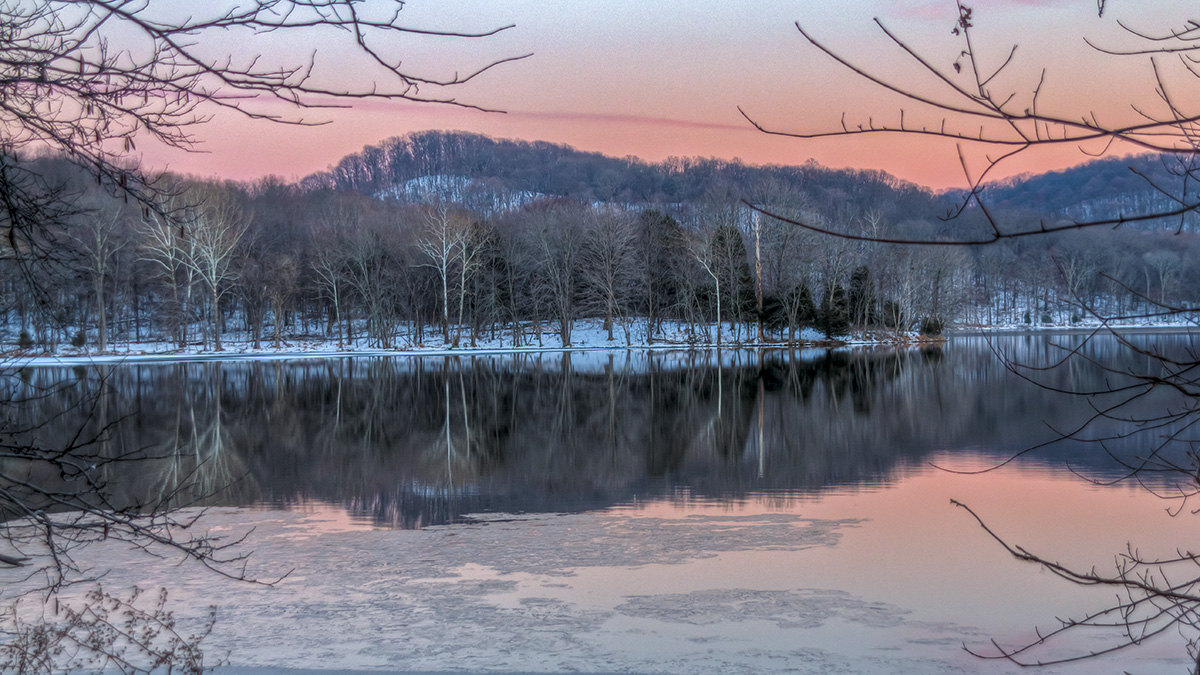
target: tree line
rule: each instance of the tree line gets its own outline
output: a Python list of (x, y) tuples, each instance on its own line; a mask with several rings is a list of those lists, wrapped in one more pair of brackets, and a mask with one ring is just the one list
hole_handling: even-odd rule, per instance
[(383, 199), (349, 190), (267, 179), (250, 184), (161, 177), (162, 201), (153, 208), (113, 199), (55, 157), (31, 160), (60, 194), (72, 194), (76, 211), (23, 246), (44, 254), (0, 259), (0, 278), (10, 302), (4, 319), (9, 341), (27, 349), (51, 350), (66, 343), (107, 351), (119, 344), (158, 342), (220, 350), (228, 339), (280, 348), (289, 341), (309, 339), (382, 348), (452, 345), (570, 346), (577, 319), (599, 320), (613, 345), (649, 344), (670, 339), (706, 344), (764, 340), (786, 342), (869, 331), (881, 339), (916, 331), (938, 335), (948, 324), (1064, 323), (1085, 320), (1089, 308), (1124, 316), (1163, 300), (1191, 302), (1199, 246), (1190, 232), (1120, 230), (1011, 242), (972, 252), (959, 247), (891, 246), (824, 237), (756, 213), (746, 202), (765, 205), (774, 212), (867, 234), (886, 231), (932, 240), (981, 225), (971, 212), (952, 222), (904, 212), (883, 192), (872, 207), (859, 199), (819, 200), (781, 180), (760, 179), (747, 184), (713, 179), (697, 198), (675, 203), (600, 201), (572, 196), (535, 195), (513, 209), (480, 209), (430, 188), (421, 199)]

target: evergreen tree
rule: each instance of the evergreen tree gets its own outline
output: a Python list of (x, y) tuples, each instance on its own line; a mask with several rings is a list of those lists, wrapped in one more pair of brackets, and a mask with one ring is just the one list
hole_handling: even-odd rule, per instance
[(847, 334), (850, 328), (850, 306), (845, 288), (840, 284), (831, 284), (826, 287), (820, 310), (820, 326), (827, 338)]
[(642, 213), (638, 226), (638, 242), (641, 252), (641, 295), (639, 301), (647, 319), (650, 329), (649, 340), (653, 342), (653, 333), (659, 323), (673, 312), (678, 305), (680, 297), (680, 280), (677, 270), (680, 263), (686, 256), (686, 237), (680, 224), (673, 218), (657, 210), (648, 210)]
[(850, 319), (852, 324), (861, 327), (866, 327), (878, 324), (878, 316), (874, 285), (870, 271), (866, 266), (859, 266), (852, 272), (849, 287), (849, 299)]

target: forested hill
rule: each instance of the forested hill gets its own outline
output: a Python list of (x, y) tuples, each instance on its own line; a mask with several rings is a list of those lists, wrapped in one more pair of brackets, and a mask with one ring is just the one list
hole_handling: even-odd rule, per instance
[[(1178, 207), (1177, 197), (1185, 196), (1194, 204), (1200, 196), (1200, 188), (1192, 177), (1185, 182), (1189, 158), (1177, 155), (1142, 155), (1132, 157), (1099, 159), (1070, 169), (1029, 176), (1022, 176), (990, 186), (985, 191), (990, 205), (1056, 215), (1076, 220), (1096, 220), (1143, 213), (1169, 211)], [(1190, 229), (1195, 229), (1200, 220), (1195, 213), (1191, 213), (1187, 222)], [(1153, 227), (1178, 226), (1177, 218), (1171, 222), (1152, 223)]]
[[(615, 158), (558, 144), (502, 139), (464, 132), (425, 131), (394, 137), (344, 158), (328, 170), (302, 179), (306, 189), (339, 189), (402, 202), (421, 203), (435, 197), (463, 204), (480, 213), (511, 210), (543, 197), (570, 197), (589, 202), (612, 202), (634, 205), (691, 204), (744, 198), (764, 203), (783, 193), (813, 212), (831, 216), (838, 213), (874, 211), (890, 222), (937, 216), (964, 195), (952, 192), (937, 198), (931, 191), (880, 171), (829, 169), (811, 161), (795, 166), (755, 166), (721, 159), (673, 158), (653, 164), (633, 157)], [(1116, 218), (1121, 215), (1174, 210), (1181, 195), (1200, 202), (1200, 188), (1193, 180), (1185, 181), (1188, 158), (1171, 154), (1099, 159), (1067, 170), (1018, 177), (991, 185), (985, 190), (990, 206), (1081, 220)], [(1188, 215), (1188, 229), (1200, 229), (1200, 213)], [(1148, 223), (1155, 228), (1179, 225), (1177, 221)]]
[(588, 202), (610, 202), (647, 205), (688, 203), (744, 197), (768, 202), (774, 194), (788, 193), (789, 199), (801, 198), (809, 208), (828, 213), (844, 210), (847, 205), (895, 219), (939, 212), (935, 196), (928, 190), (879, 171), (829, 169), (812, 162), (797, 166), (753, 166), (719, 159), (675, 158), (652, 164), (633, 157), (615, 158), (558, 144), (499, 139), (469, 133), (427, 131), (392, 138), (342, 159), (331, 169), (305, 178), (301, 184), (308, 189), (340, 189), (407, 202), (422, 202), (433, 196), (470, 205), (478, 212), (518, 207), (539, 197), (572, 197)]

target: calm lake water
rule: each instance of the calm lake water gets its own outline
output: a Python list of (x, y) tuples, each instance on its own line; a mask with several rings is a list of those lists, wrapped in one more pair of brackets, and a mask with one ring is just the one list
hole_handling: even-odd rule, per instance
[[(1164, 554), (1193, 545), (1192, 516), (1167, 516), (1168, 504), (1121, 477), (1121, 462), (1149, 453), (1164, 431), (1128, 435), (1131, 426), (1112, 421), (1087, 426), (1084, 435), (1107, 443), (1047, 443), (1095, 414), (1087, 400), (1054, 392), (1122, 383), (1110, 370), (1147, 367), (1110, 339), (1096, 340), (1063, 367), (1022, 372), (1042, 388), (1011, 372), (999, 354), (1033, 367), (1055, 364), (1080, 336), (957, 337), (941, 348), (742, 352), (589, 351), (565, 354), (210, 362), (26, 369), (13, 385), (37, 396), (25, 408), (31, 419), (47, 419), (100, 392), (86, 425), (112, 427), (104, 442), (120, 449), (175, 450), (114, 475), (130, 501), (167, 496), (213, 507), (203, 521), (215, 532), (249, 533), (254, 572), (265, 577), (292, 572), (273, 588), (254, 587), (111, 547), (94, 551), (95, 565), (112, 567), (107, 585), (168, 586), (184, 617), (211, 603), (218, 607), (218, 626), (207, 644), (234, 666), (382, 670), (695, 673), (732, 672), (870, 673), (1015, 672), (1015, 665), (970, 657), (962, 645), (987, 652), (992, 639), (1011, 645), (1110, 601), (1111, 592), (1078, 588), (1009, 557), (952, 498), (967, 503), (1000, 534), (1044, 556), (1107, 573), (1128, 542)], [(1113, 659), (1042, 672), (1189, 672), (1182, 638), (1174, 632)], [(1105, 647), (1114, 635), (1081, 634), (1040, 651), (1043, 659)], [(1189, 336), (1161, 335), (1138, 338), (1170, 351), (1192, 347)], [(1165, 392), (1137, 402), (1135, 415), (1176, 404)]]

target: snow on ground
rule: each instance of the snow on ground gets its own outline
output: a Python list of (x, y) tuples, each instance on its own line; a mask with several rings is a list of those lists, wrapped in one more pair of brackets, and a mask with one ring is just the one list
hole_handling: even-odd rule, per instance
[[(716, 348), (716, 326), (708, 325), (706, 330), (692, 330), (686, 323), (664, 322), (662, 331), (648, 338), (644, 322), (631, 322), (627, 331), (617, 324), (611, 341), (600, 319), (584, 319), (575, 322), (570, 345), (564, 347), (558, 334), (544, 325), (540, 339), (529, 330), (519, 345), (514, 347), (511, 331), (498, 332), (495, 338), (482, 337), (473, 345), (465, 333), (458, 346), (445, 343), (439, 335), (429, 333), (423, 343), (415, 343), (409, 335), (400, 336), (392, 349), (372, 346), (365, 337), (340, 346), (335, 338), (295, 338), (285, 341), (278, 350), (268, 338), (256, 349), (251, 341), (224, 339), (224, 349), (217, 353), (199, 343), (180, 349), (166, 342), (121, 343), (104, 353), (87, 348), (63, 347), (53, 354), (38, 354), (12, 349), (8, 350), (9, 364), (20, 367), (87, 363), (128, 363), (161, 361), (206, 360), (333, 358), (352, 356), (432, 356), (572, 352), (574, 361), (581, 353), (638, 350), (670, 351)], [(758, 343), (755, 326), (725, 324), (722, 329), (721, 346), (730, 348), (763, 346), (785, 349), (912, 342), (919, 339), (915, 333), (880, 333), (872, 335), (854, 335), (828, 340), (817, 330), (808, 327), (797, 333), (797, 341), (789, 345), (786, 334), (771, 335), (765, 343)]]
[[(90, 363), (120, 363), (192, 361), (261, 360), (363, 356), (422, 356), (572, 353), (573, 365), (582, 365), (589, 360), (584, 354), (595, 351), (590, 360), (607, 361), (606, 353), (640, 350), (645, 351), (711, 350), (717, 347), (715, 324), (696, 328), (681, 322), (665, 322), (660, 332), (649, 338), (644, 320), (638, 320), (614, 326), (612, 341), (599, 318), (575, 321), (570, 346), (563, 346), (558, 333), (544, 323), (540, 339), (528, 324), (519, 345), (514, 346), (511, 329), (497, 332), (495, 337), (482, 336), (473, 344), (465, 331), (457, 347), (443, 341), (441, 335), (430, 331), (420, 344), (407, 334), (398, 336), (392, 348), (378, 348), (364, 337), (340, 346), (335, 338), (293, 337), (275, 348), (271, 339), (263, 339), (256, 349), (250, 340), (223, 339), (224, 349), (217, 353), (199, 342), (182, 349), (163, 341), (120, 343), (107, 352), (65, 346), (50, 354), (18, 350), (11, 344), (0, 355), (9, 359), (7, 365), (20, 367)], [(809, 327), (797, 332), (796, 341), (789, 344), (787, 332), (771, 333), (765, 342), (758, 342), (755, 325), (723, 324), (720, 346), (732, 349), (764, 347), (821, 354), (829, 348), (911, 344), (930, 341), (915, 332), (874, 331), (857, 333), (828, 339), (819, 331)], [(960, 325), (953, 332), (1087, 332), (1105, 329), (1101, 323), (1093, 320), (1070, 324), (1036, 324)], [(1114, 330), (1159, 330), (1186, 331), (1195, 328), (1192, 324), (1175, 322), (1128, 322), (1107, 325)]]

